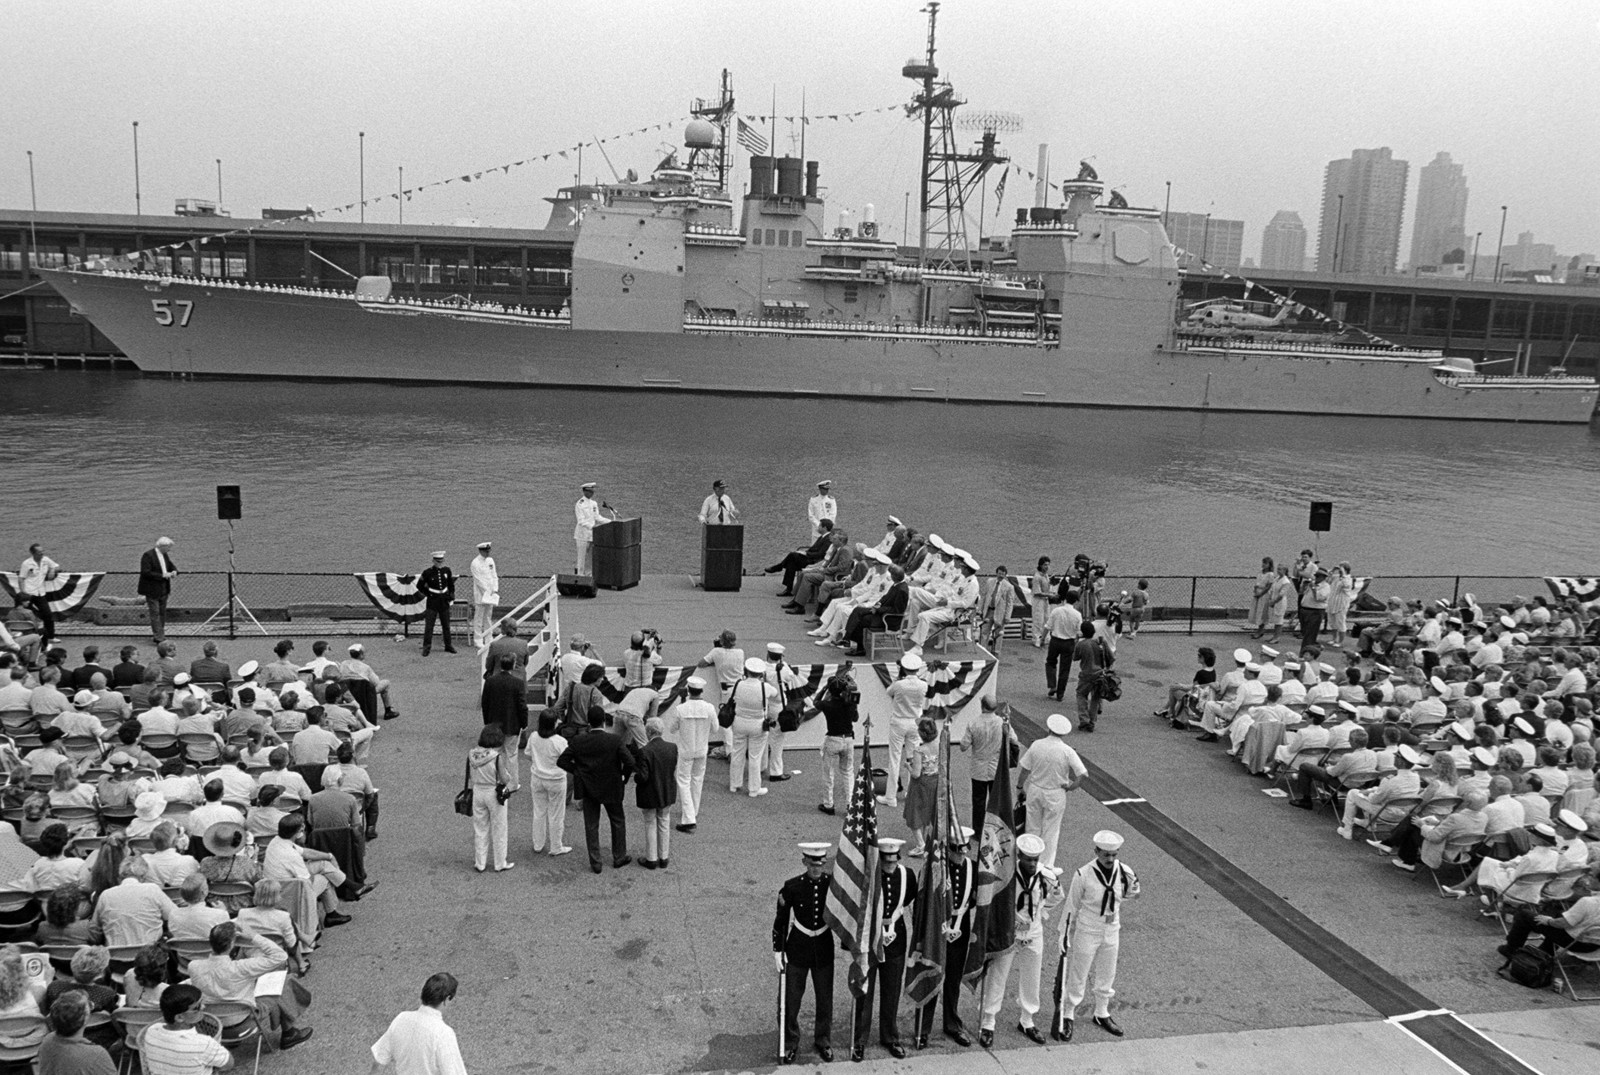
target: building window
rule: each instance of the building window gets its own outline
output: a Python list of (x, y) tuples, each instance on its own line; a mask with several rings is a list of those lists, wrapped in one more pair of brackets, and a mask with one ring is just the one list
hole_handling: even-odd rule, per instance
[(799, 247), (804, 245), (801, 231), (796, 230), (791, 233), (791, 241), (793, 246)]
[(842, 298), (842, 302), (848, 304), (853, 304), (858, 302), (858, 285), (852, 283), (843, 285)]
[(1526, 333), (1530, 302), (1498, 299), (1494, 303), (1491, 328), (1491, 336), (1497, 338), (1522, 339)]
[(766, 245), (776, 245), (775, 230), (769, 228), (765, 230), (766, 240)]
[(752, 229), (752, 245), (763, 245), (762, 240), (762, 230), (759, 226)]
[(1531, 332), (1531, 337), (1537, 339), (1556, 340), (1563, 339), (1567, 315), (1567, 304), (1538, 302), (1534, 304)]
[(778, 230), (778, 245), (781, 247), (786, 247), (790, 245), (790, 232), (786, 230)]

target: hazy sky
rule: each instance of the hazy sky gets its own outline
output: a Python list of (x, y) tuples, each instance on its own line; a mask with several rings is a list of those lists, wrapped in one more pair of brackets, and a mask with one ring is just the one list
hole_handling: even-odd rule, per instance
[[(812, 115), (902, 104), (912, 92), (899, 67), (925, 48), (926, 19), (916, 0), (613, 0), (586, 2), (212, 0), (126, 3), (0, 0), (8, 58), (0, 69), (7, 135), (0, 163), (0, 206), (28, 207), (27, 149), (34, 150), (40, 209), (133, 212), (132, 121), (138, 120), (144, 210), (167, 213), (175, 198), (216, 196), (216, 158), (222, 158), (225, 201), (237, 216), (257, 217), (263, 205), (325, 207), (355, 201), (359, 182), (357, 131), (365, 131), (367, 197), (393, 191), (402, 165), (408, 187), (684, 116), (692, 97), (714, 95), (721, 68), (731, 68), (740, 111), (767, 113), (775, 88), (780, 115), (798, 114), (803, 90)], [(1404, 260), (1419, 169), (1443, 149), (1464, 165), (1471, 192), (1466, 227), (1492, 249), (1502, 204), (1510, 205), (1507, 242), (1526, 229), (1564, 254), (1600, 250), (1595, 62), (1600, 53), (1600, 0), (1328, 0), (1323, 4), (1174, 0), (948, 0), (941, 8), (938, 63), (974, 108), (1016, 111), (1025, 127), (1005, 139), (1015, 161), (1033, 171), (1039, 142), (1050, 144), (1057, 180), (1086, 158), (1134, 204), (1161, 206), (1170, 179), (1173, 208), (1245, 220), (1245, 254), (1258, 251), (1261, 228), (1278, 208), (1297, 209), (1315, 238), (1323, 164), (1358, 147), (1388, 146), (1411, 164)], [(820, 160), (831, 215), (873, 201), (889, 235), (898, 235), (905, 192), (914, 187), (919, 131), (901, 112), (809, 126), (807, 155)], [(419, 194), (406, 207), (406, 220), (542, 226), (548, 210), (539, 199), (572, 178), (574, 161), (553, 161)], [(664, 132), (606, 145), (616, 169), (647, 172), (673, 140)], [(1003, 221), (1032, 191), (1016, 174), (1008, 180)], [(598, 153), (584, 152), (585, 177), (611, 175)], [(368, 219), (393, 221), (395, 201), (368, 206)], [(788, 148), (791, 126), (779, 120), (779, 148)]]

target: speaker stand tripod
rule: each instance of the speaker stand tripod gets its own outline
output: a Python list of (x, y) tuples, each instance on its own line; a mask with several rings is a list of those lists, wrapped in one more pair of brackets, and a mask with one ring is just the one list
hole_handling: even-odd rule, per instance
[(227, 615), (229, 640), (236, 639), (236, 615), (248, 619), (263, 636), (268, 636), (267, 631), (236, 592), (234, 579), (235, 571), (235, 553), (233, 520), (228, 520), (229, 533), (227, 582), (228, 586), (228, 597), (226, 603), (217, 609), (201, 626), (202, 631), (223, 615)]

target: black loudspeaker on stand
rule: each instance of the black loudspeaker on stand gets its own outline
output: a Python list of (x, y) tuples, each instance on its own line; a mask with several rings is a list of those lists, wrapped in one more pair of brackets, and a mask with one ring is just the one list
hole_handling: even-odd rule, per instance
[(237, 485), (217, 485), (216, 490), (218, 519), (224, 521), (234, 521), (242, 519), (242, 500), (241, 487)]
[(1334, 504), (1330, 501), (1311, 501), (1310, 505), (1309, 522), (1309, 530), (1316, 533), (1325, 533), (1331, 531), (1331, 524)]

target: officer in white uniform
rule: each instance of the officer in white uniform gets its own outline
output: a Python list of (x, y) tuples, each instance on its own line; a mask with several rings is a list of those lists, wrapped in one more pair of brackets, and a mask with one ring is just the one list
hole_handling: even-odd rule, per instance
[(1118, 956), (1122, 901), (1138, 898), (1141, 892), (1138, 877), (1118, 857), (1124, 838), (1112, 830), (1101, 830), (1094, 835), (1095, 859), (1076, 870), (1066, 893), (1068, 920), (1062, 932), (1062, 957), (1058, 970), (1056, 986), (1056, 1010), (1051, 1037), (1063, 1042), (1072, 1040), (1075, 1012), (1083, 999), (1093, 972), (1094, 1024), (1118, 1038), (1125, 1032), (1109, 1015)]
[(491, 554), (491, 542), (485, 541), (477, 545), (478, 555), (471, 561), (470, 568), (473, 586), (472, 642), (475, 647), (488, 645), (493, 616), (500, 597), (500, 586), (496, 563)]
[(593, 527), (604, 521), (599, 505), (594, 496), (597, 483), (590, 482), (582, 484), (580, 497), (575, 504), (576, 524), (574, 534), (576, 549), (576, 560), (575, 573), (583, 576), (592, 575), (592, 553)]
[[(786, 704), (789, 692), (803, 685), (803, 681), (785, 659), (786, 647), (778, 643), (770, 643), (767, 648), (765, 677), (768, 683), (777, 690)], [(779, 723), (769, 730), (767, 739), (768, 777), (769, 782), (782, 782), (791, 778), (785, 767), (783, 751), (786, 732), (782, 725), (782, 715)]]
[(1057, 877), (1060, 871), (1040, 864), (1040, 857), (1045, 851), (1045, 842), (1038, 835), (1024, 834), (1016, 839), (1017, 865), (1015, 893), (1015, 944), (990, 960), (981, 988), (981, 1019), (978, 1043), (985, 1048), (992, 1046), (996, 1018), (1003, 1003), (1007, 983), (1014, 963), (1018, 965), (1019, 1032), (1037, 1044), (1045, 1044), (1044, 1034), (1032, 1022), (1040, 1007), (1039, 992), (1046, 917), (1060, 906), (1063, 896)]
[(811, 537), (814, 542), (820, 535), (820, 521), (825, 518), (837, 522), (837, 503), (830, 494), (832, 480), (824, 480), (817, 483), (818, 493), (809, 500), (808, 507), (808, 514), (811, 530)]

